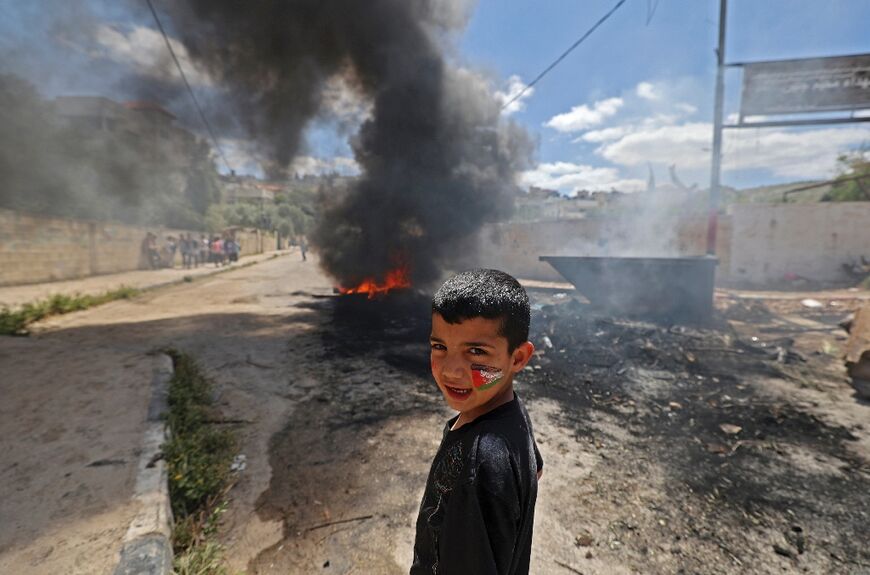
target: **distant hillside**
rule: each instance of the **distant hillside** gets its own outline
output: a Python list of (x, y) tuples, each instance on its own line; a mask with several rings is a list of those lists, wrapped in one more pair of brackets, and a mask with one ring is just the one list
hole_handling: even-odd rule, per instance
[(832, 185), (828, 184), (810, 189), (789, 193), (790, 191), (818, 183), (813, 180), (793, 183), (754, 187), (740, 190), (728, 189), (723, 192), (723, 204), (742, 203), (812, 203), (819, 202), (824, 195), (831, 189)]

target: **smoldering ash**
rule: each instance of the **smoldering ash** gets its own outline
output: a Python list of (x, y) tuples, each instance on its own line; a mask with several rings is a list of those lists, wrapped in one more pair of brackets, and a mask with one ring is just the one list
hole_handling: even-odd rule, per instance
[(342, 284), (349, 287), (367, 278), (379, 279), (398, 266), (408, 266), (413, 283), (432, 282), (462, 240), (468, 238), (483, 224), (509, 215), (516, 173), (528, 165), (532, 147), (525, 131), (501, 117), (499, 102), (493, 97), (488, 81), (447, 57), (451, 38), (464, 23), (465, 6), (456, 1), (394, 0), (301, 0), (290, 2), (238, 2), (234, 0), (191, 0), (165, 4), (189, 53), (230, 91), (235, 113), (276, 166), (287, 167), (300, 148), (303, 131), (308, 121), (323, 110), (323, 90), (329, 80), (341, 75), (370, 106), (370, 113), (350, 141), (362, 174), (348, 192), (329, 201), (311, 241), (320, 249), (322, 266)]

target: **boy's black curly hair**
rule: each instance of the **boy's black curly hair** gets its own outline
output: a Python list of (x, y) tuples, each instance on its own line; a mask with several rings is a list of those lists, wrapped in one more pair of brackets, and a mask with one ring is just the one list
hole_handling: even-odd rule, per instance
[(488, 319), (502, 319), (502, 324), (498, 334), (508, 339), (508, 352), (513, 352), (518, 346), (528, 340), (530, 320), (530, 306), (527, 293), (515, 278), (501, 271), (490, 269), (476, 269), (457, 274), (446, 281), (435, 293), (432, 303), (432, 313), (438, 313), (447, 323), (456, 324), (464, 320), (480, 317)]

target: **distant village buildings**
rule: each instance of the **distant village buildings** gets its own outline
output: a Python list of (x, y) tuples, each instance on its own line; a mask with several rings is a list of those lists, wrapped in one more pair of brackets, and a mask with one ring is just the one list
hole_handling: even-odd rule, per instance
[(584, 219), (589, 216), (591, 212), (602, 207), (622, 194), (618, 192), (592, 192), (580, 189), (574, 196), (565, 196), (554, 190), (532, 186), (528, 190), (517, 195), (515, 199), (515, 208), (514, 221), (539, 221)]
[(274, 203), (277, 195), (286, 190), (283, 184), (263, 181), (251, 176), (240, 176), (233, 174), (220, 177), (220, 185), (222, 193), (222, 202), (227, 204), (248, 203), (262, 205)]
[(335, 189), (345, 189), (354, 178), (335, 174), (319, 175), (304, 174), (306, 175), (295, 174), (286, 180), (262, 180), (256, 177), (248, 175), (238, 175), (234, 173), (229, 175), (223, 175), (219, 177), (222, 194), (222, 203), (231, 204), (245, 203), (259, 205), (273, 204), (281, 194), (287, 194), (294, 190), (305, 189), (309, 190), (316, 189), (323, 185), (327, 185)]

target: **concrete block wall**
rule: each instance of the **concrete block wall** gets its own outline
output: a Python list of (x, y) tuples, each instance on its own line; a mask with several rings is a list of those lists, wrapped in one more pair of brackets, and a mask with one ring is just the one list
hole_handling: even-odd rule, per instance
[[(148, 231), (156, 233), (160, 246), (170, 234), (178, 238), (184, 230), (148, 228), (115, 223), (44, 217), (0, 209), (0, 286), (15, 285), (80, 278), (95, 275), (122, 272), (146, 268), (141, 256), (141, 243)], [(273, 234), (254, 230), (250, 231), (238, 231), (236, 235), (242, 246), (242, 257), (277, 249), (277, 237)], [(176, 252), (175, 265), (181, 262), (180, 252)], [(190, 232), (198, 238), (201, 232)]]
[(278, 249), (278, 239), (276, 234), (259, 230), (240, 230), (235, 233), (235, 237), (241, 247), (241, 256), (263, 253), (264, 252), (274, 251)]
[(731, 206), (729, 210), (733, 224), (731, 244), (731, 258), (723, 275), (731, 284), (749, 286), (763, 286), (781, 284), (787, 275), (796, 275), (816, 281), (848, 280), (842, 265), (863, 256), (870, 259), (870, 202), (831, 202), (811, 204), (740, 204)]
[(0, 286), (85, 276), (90, 274), (91, 266), (90, 248), (93, 240), (93, 233), (88, 222), (69, 220), (40, 218), (0, 209)]
[[(787, 276), (798, 276), (820, 282), (849, 281), (842, 264), (858, 261), (861, 256), (870, 259), (870, 202), (838, 202), (807, 204), (741, 204), (730, 206), (728, 214), (719, 217), (717, 232), (717, 284), (750, 288), (776, 287), (786, 283)], [(606, 255), (697, 256), (706, 253), (707, 222), (703, 216), (655, 222), (662, 234), (669, 238), (662, 253), (635, 254), (613, 249), (629, 231), (620, 220), (592, 219), (513, 223), (485, 225), (477, 237), (477, 252), (463, 266), (497, 267), (522, 278), (562, 282), (562, 277), (547, 264), (538, 261), (539, 255), (563, 255), (586, 256)]]
[(147, 268), (147, 262), (143, 261), (141, 254), (141, 244), (148, 231), (154, 232), (162, 243), (168, 234), (177, 237), (181, 232), (177, 230), (152, 230), (142, 227), (128, 226), (114, 223), (96, 222), (91, 224), (94, 230), (94, 241), (91, 255), (93, 264), (88, 275), (106, 274)]

